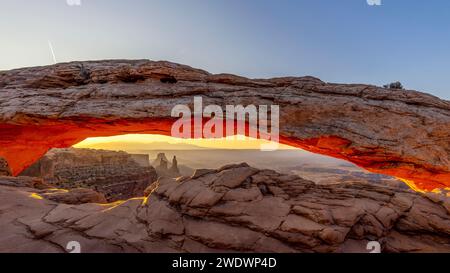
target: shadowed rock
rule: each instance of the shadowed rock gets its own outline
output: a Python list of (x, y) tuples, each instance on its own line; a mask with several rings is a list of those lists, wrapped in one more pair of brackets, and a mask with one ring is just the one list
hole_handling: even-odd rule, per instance
[(11, 176), (11, 174), (12, 174), (7, 161), (4, 159), (0, 157), (0, 176)]

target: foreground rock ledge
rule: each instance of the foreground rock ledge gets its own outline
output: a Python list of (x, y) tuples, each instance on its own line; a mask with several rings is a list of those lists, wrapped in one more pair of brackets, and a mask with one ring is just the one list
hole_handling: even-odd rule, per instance
[(65, 148), (77, 143), (88, 137), (117, 135), (131, 133), (153, 133), (169, 135), (174, 119), (170, 117), (171, 109), (178, 104), (193, 104), (193, 96), (202, 96), (205, 104), (259, 105), (278, 104), (281, 108), (280, 126), (281, 142), (317, 153), (345, 159), (371, 171), (402, 178), (417, 189), (429, 191), (450, 186), (450, 103), (429, 95), (413, 91), (390, 90), (368, 85), (330, 84), (311, 77), (263, 79), (251, 79), (225, 74), (214, 75), (188, 66), (165, 62), (115, 60), (111, 61), (78, 62), (0, 72), (0, 157), (6, 158), (15, 176), (41, 157), (51, 148)]
[(450, 252), (450, 201), (448, 197), (431, 193), (424, 194), (376, 185), (347, 183), (326, 185), (318, 185), (295, 176), (279, 174), (273, 171), (254, 169), (245, 164), (226, 166), (217, 170), (199, 170), (191, 177), (177, 179), (161, 179), (147, 189), (148, 198), (136, 198), (110, 204), (98, 204), (90, 203), (78, 205), (61, 204), (58, 199), (53, 199), (43, 190), (33, 188), (29, 178), (0, 178), (1, 215), (0, 220), (0, 252), (65, 252), (69, 241), (79, 241), (83, 252), (366, 252), (367, 241), (379, 241), (384, 252)]

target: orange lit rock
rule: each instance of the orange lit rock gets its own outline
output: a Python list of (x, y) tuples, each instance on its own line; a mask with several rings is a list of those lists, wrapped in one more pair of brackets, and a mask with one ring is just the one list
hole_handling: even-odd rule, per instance
[(90, 137), (138, 133), (170, 135), (171, 124), (175, 121), (170, 116), (172, 108), (178, 104), (193, 105), (193, 96), (203, 96), (203, 105), (214, 104), (221, 106), (243, 104), (267, 105), (276, 104), (280, 106), (280, 142), (310, 151), (347, 160), (371, 171), (400, 177), (422, 191), (450, 187), (450, 103), (420, 92), (399, 90), (390, 90), (367, 85), (328, 84), (312, 77), (263, 79), (249, 79), (227, 74), (215, 75), (187, 66), (166, 62), (116, 60), (112, 61), (78, 62), (0, 72), (0, 156), (7, 160), (15, 176), (53, 147), (68, 147)]

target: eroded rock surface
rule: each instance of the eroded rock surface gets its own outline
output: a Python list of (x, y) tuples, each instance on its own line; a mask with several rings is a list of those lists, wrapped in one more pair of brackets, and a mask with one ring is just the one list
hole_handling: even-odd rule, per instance
[(164, 62), (115, 60), (111, 61), (78, 62), (0, 72), (0, 155), (8, 161), (13, 173), (17, 174), (43, 156), (49, 148), (60, 148), (69, 147), (89, 137), (116, 135), (130, 133), (152, 133), (169, 135), (174, 120), (171, 116), (171, 109), (178, 104), (193, 105), (193, 96), (202, 96), (204, 105), (216, 104), (225, 109), (224, 105), (279, 105), (281, 142), (317, 153), (328, 155), (348, 160), (371, 171), (403, 178), (418, 189), (429, 190), (449, 187), (450, 180), (450, 103), (430, 95), (413, 91), (386, 89), (362, 84), (331, 84), (312, 77), (292, 77), (268, 79), (250, 79), (228, 74), (213, 75), (205, 71), (178, 64)]
[(162, 178), (147, 189), (148, 197), (131, 199), (127, 201), (101, 205), (97, 204), (68, 205), (45, 199), (30, 198), (30, 191), (36, 191), (28, 187), (0, 186), (0, 230), (0, 252), (64, 252), (68, 241), (80, 241), (82, 252), (284, 252), (366, 252), (367, 241), (378, 240), (385, 252), (450, 252), (450, 200), (443, 195), (418, 193), (408, 190), (358, 183), (318, 185), (293, 175), (284, 175), (268, 170), (259, 170), (244, 164), (226, 166), (217, 170), (197, 170), (193, 176), (176, 179)]
[(46, 199), (60, 203), (77, 205), (87, 203), (106, 203), (107, 201), (104, 195), (91, 189), (83, 188), (74, 188), (70, 190), (58, 189), (47, 183), (43, 179), (34, 177), (0, 177), (0, 187), (4, 186), (17, 188), (25, 194), (29, 193), (28, 197), (38, 200)]
[[(141, 196), (146, 188), (158, 178), (155, 169), (149, 164), (147, 155), (147, 162), (146, 166), (142, 155), (133, 155), (123, 152), (108, 151), (104, 150), (80, 149), (70, 148), (68, 149), (52, 149), (42, 158), (22, 173), (23, 176), (41, 177), (47, 182), (58, 188), (68, 189), (79, 188), (88, 188), (104, 194), (109, 202), (120, 200), (125, 200), (137, 196)], [(140, 159), (139, 164), (135, 159)]]

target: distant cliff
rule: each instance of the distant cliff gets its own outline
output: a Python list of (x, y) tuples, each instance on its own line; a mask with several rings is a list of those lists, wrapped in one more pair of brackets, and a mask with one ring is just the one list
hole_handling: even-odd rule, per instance
[[(108, 201), (115, 201), (134, 197), (142, 195), (145, 188), (158, 178), (155, 170), (148, 162), (148, 155), (131, 155), (124, 152), (119, 152), (100, 150), (80, 149), (70, 148), (68, 149), (51, 149), (42, 159), (20, 174), (24, 176), (42, 177), (46, 182), (60, 188), (71, 189), (80, 187), (93, 189), (104, 194)], [(147, 158), (147, 165), (145, 165), (145, 158)]]
[(147, 154), (130, 154), (131, 158), (137, 163), (141, 166), (144, 167), (149, 167), (151, 166), (149, 160), (149, 155)]

